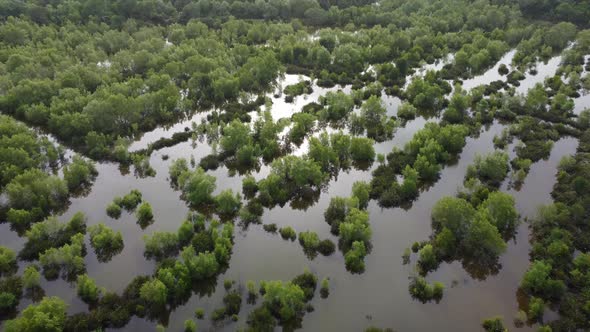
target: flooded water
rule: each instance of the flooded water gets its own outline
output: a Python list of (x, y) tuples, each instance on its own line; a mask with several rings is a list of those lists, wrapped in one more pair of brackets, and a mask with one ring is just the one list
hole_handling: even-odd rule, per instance
[[(462, 184), (466, 169), (477, 155), (493, 151), (493, 137), (500, 134), (504, 126), (497, 123), (483, 129), (477, 138), (469, 138), (457, 164), (442, 169), (440, 180), (423, 192), (410, 209), (382, 209), (373, 200), (368, 208), (373, 236), (371, 253), (365, 258), (366, 270), (363, 274), (353, 275), (346, 271), (342, 253), (338, 251), (329, 257), (319, 256), (312, 260), (307, 258), (298, 242), (285, 241), (279, 235), (266, 233), (260, 225), (251, 225), (246, 230), (236, 227), (235, 243), (229, 269), (217, 280), (232, 279), (243, 285), (249, 280), (289, 280), (308, 268), (320, 278), (330, 277), (330, 295), (326, 300), (316, 296), (312, 301), (315, 311), (306, 315), (303, 321), (303, 331), (360, 331), (371, 325), (403, 331), (478, 331), (482, 319), (503, 314), (506, 326), (512, 327), (512, 319), (517, 310), (516, 288), (528, 265), (528, 232), (526, 223), (521, 225), (515, 238), (501, 257), (502, 268), (499, 273), (483, 280), (472, 279), (459, 263), (443, 264), (427, 277), (429, 281), (443, 281), (447, 287), (441, 303), (423, 304), (412, 299), (408, 291), (409, 278), (413, 273), (414, 264), (402, 265), (402, 252), (415, 241), (427, 240), (431, 233), (430, 210), (442, 196), (455, 195)], [(132, 173), (123, 175), (115, 163), (97, 163), (99, 175), (88, 196), (72, 198), (70, 208), (59, 218), (66, 221), (79, 210), (87, 214), (89, 226), (101, 222), (124, 234), (124, 250), (107, 263), (99, 263), (89, 244), (86, 259), (88, 273), (98, 285), (120, 293), (135, 276), (152, 274), (156, 265), (143, 257), (144, 245), (142, 237), (155, 231), (176, 231), (189, 211), (179, 194), (170, 187), (167, 177), (169, 164), (176, 159), (194, 157), (197, 162), (212, 151), (208, 144), (188, 141), (154, 152), (149, 159), (157, 174), (153, 178), (137, 178)], [(327, 238), (337, 242), (323, 216), (332, 196), (349, 196), (353, 181), (370, 181), (372, 172), (352, 169), (331, 180), (317, 203), (306, 210), (297, 210), (288, 205), (266, 210), (262, 218), (264, 224), (275, 223), (279, 226), (291, 226), (298, 232), (309, 230), (317, 232), (321, 239)], [(520, 190), (509, 189), (507, 182), (501, 188), (514, 196), (521, 217), (534, 217), (538, 205), (549, 203), (557, 165), (562, 157), (576, 152), (577, 140), (564, 137), (556, 143), (549, 158), (534, 164)], [(117, 221), (106, 216), (105, 207), (116, 197), (127, 193), (132, 189), (139, 189), (154, 211), (155, 223), (143, 230), (138, 226), (134, 215), (124, 212)], [(223, 282), (218, 282), (214, 292), (209, 296), (194, 295), (186, 304), (175, 309), (170, 316), (169, 330), (180, 331), (184, 320), (193, 317), (196, 308), (204, 308), (207, 319), (213, 310), (222, 306)], [(314, 86), (313, 94), (296, 97), (292, 103), (285, 103), (283, 96), (271, 97), (273, 104), (271, 111), (275, 121), (300, 111), (302, 106), (339, 87), (324, 89)], [(386, 154), (394, 147), (402, 148), (425, 123), (438, 120), (418, 117), (397, 130), (392, 140), (375, 145), (376, 152)], [(76, 297), (75, 285), (60, 280), (42, 284), (48, 295), (58, 295), (70, 304), (69, 313), (87, 311), (87, 306)], [(169, 137), (203, 118), (206, 114), (200, 113), (191, 118), (168, 128), (158, 128), (131, 145), (131, 150), (141, 149), (162, 137)], [(232, 331), (245, 326), (247, 315), (254, 307), (244, 302), (238, 322), (213, 325), (209, 319), (197, 322), (201, 331), (217, 330)], [(230, 176), (226, 167), (208, 173), (217, 177), (217, 192), (230, 188), (240, 193), (243, 176)], [(532, 86), (556, 70), (559, 60), (556, 56), (543, 66), (537, 66), (539, 74), (526, 77), (518, 91)], [(24, 243), (6, 224), (0, 224), (0, 243), (19, 251)], [(152, 331), (156, 322), (134, 317), (124, 330)], [(496, 80), (497, 66), (479, 77), (464, 82), (466, 88)], [(401, 102), (397, 97), (382, 96), (389, 116), (394, 116)], [(286, 74), (282, 87), (309, 78)], [(259, 180), (270, 171), (267, 165), (253, 175)], [(509, 64), (514, 53), (509, 51), (499, 62)], [(19, 307), (23, 308), (31, 302), (24, 299)], [(305, 153), (307, 148), (303, 145), (299, 153)], [(351, 92), (348, 86), (341, 89)]]
[(512, 60), (515, 54), (516, 54), (516, 50), (512, 50), (503, 55), (500, 59), (493, 67), (486, 71), (483, 75), (475, 77), (470, 79), (464, 80), (462, 85), (463, 89), (468, 91), (480, 85), (486, 85), (498, 80), (506, 81), (506, 76), (501, 75), (498, 71), (499, 67), (504, 63), (511, 72), (513, 69), (512, 64)]

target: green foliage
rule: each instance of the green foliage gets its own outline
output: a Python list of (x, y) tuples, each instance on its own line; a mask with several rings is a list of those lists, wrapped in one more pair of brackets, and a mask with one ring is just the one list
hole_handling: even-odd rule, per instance
[(178, 179), (178, 185), (182, 192), (182, 196), (191, 206), (198, 207), (211, 204), (213, 203), (213, 198), (212, 194), (216, 187), (216, 181), (215, 177), (206, 174), (204, 170), (198, 167), (195, 171), (186, 171), (181, 174)]
[(568, 41), (573, 40), (576, 34), (576, 27), (574, 24), (567, 22), (560, 22), (550, 28), (544, 36), (544, 42), (549, 46), (556, 50), (563, 49), (567, 45)]
[(224, 311), (226, 316), (230, 316), (239, 314), (241, 306), (242, 298), (241, 294), (237, 291), (233, 290), (235, 291), (228, 292), (225, 296), (224, 295), (223, 302), (225, 306), (225, 311)]
[(247, 322), (249, 326), (249, 331), (271, 331), (275, 328), (276, 324), (276, 320), (273, 316), (270, 309), (266, 306), (261, 306), (251, 311), (251, 312), (248, 316)]
[(272, 233), (276, 233), (278, 229), (277, 225), (274, 223), (272, 224), (267, 224), (263, 225), (263, 229), (267, 232)]
[(320, 292), (322, 298), (327, 298), (329, 295), (329, 280), (328, 278), (324, 278), (323, 280), (322, 278)]
[(432, 244), (427, 244), (419, 250), (419, 257), (418, 264), (423, 272), (427, 272), (435, 269), (438, 265), (438, 260), (435, 253)]
[(143, 228), (152, 223), (154, 218), (151, 206), (148, 202), (143, 202), (139, 207), (136, 212), (137, 221), (141, 226)]
[(121, 206), (113, 202), (107, 206), (106, 211), (107, 215), (112, 218), (117, 219), (121, 216), (121, 212), (122, 212)]
[(241, 206), (241, 197), (237, 192), (234, 196), (232, 189), (228, 189), (223, 191), (215, 197), (216, 211), (221, 216), (227, 217), (231, 217), (235, 216), (238, 212)]
[(85, 262), (83, 256), (85, 254), (84, 235), (79, 233), (71, 237), (71, 244), (65, 244), (58, 248), (53, 247), (48, 249), (39, 256), (39, 262), (43, 268), (43, 272), (46, 278), (51, 280), (57, 278), (61, 273), (64, 278), (71, 279), (85, 271)]
[(443, 227), (449, 229), (456, 238), (460, 239), (464, 237), (468, 231), (469, 225), (475, 215), (475, 209), (466, 201), (460, 198), (448, 197), (444, 197), (435, 204), (432, 210), (431, 216), (432, 220), (432, 226), (435, 231), (442, 230)]
[(354, 100), (350, 95), (346, 94), (341, 91), (335, 92), (328, 92), (325, 96), (323, 102), (327, 106), (322, 110), (320, 112), (320, 119), (323, 121), (333, 122), (337, 122), (342, 120), (346, 118), (352, 111), (354, 106)]
[(370, 197), (370, 189), (371, 191), (370, 184), (369, 184), (363, 181), (357, 181), (353, 183), (352, 190), (352, 197), (354, 197), (359, 200), (358, 201), (359, 207), (361, 209), (365, 209), (367, 208)]
[(226, 307), (222, 307), (214, 310), (211, 315), (211, 319), (215, 322), (219, 321), (225, 318), (226, 317), (225, 308)]
[(16, 259), (16, 255), (14, 251), (9, 248), (0, 245), (0, 276), (15, 273), (17, 266)]
[(348, 270), (353, 273), (360, 273), (364, 272), (365, 266), (364, 262), (364, 258), (366, 255), (366, 249), (364, 243), (360, 241), (354, 241), (351, 246), (351, 247), (345, 254), (345, 265)]
[(220, 141), (220, 145), (224, 153), (233, 154), (237, 151), (240, 146), (249, 145), (253, 142), (250, 136), (250, 127), (247, 125), (236, 119), (226, 126), (223, 130), (223, 135)]
[(195, 280), (201, 280), (209, 278), (216, 274), (218, 272), (220, 263), (218, 263), (217, 259), (215, 254), (207, 252), (203, 253), (202, 252), (197, 255), (193, 247), (191, 246), (187, 246), (182, 250), (181, 255), (183, 262), (188, 268), (192, 278)]
[(123, 250), (124, 246), (122, 233), (119, 231), (115, 233), (111, 228), (102, 223), (100, 223), (89, 227), (90, 241), (91, 245), (94, 249), (99, 260), (102, 262), (110, 260), (115, 254), (119, 253)]
[(320, 242), (320, 240), (316, 232), (306, 231), (304, 232), (300, 232), (299, 235), (299, 241), (300, 243), (304, 248), (306, 250), (314, 251), (318, 249)]
[[(410, 202), (418, 196), (420, 186), (436, 181), (443, 164), (448, 162), (460, 152), (465, 144), (465, 138), (469, 132), (469, 127), (455, 124), (442, 126), (430, 122), (425, 124), (424, 128), (416, 132), (412, 140), (405, 145), (403, 150), (394, 149), (387, 157), (389, 163), (385, 165), (380, 165), (373, 173), (371, 184), (372, 191), (370, 196), (379, 198), (380, 205), (389, 207), (398, 206), (403, 203)], [(398, 183), (398, 176), (403, 174), (403, 182)]]
[(267, 206), (273, 206), (276, 204), (283, 204), (292, 198), (296, 198), (307, 193), (319, 190), (325, 183), (328, 178), (328, 174), (322, 172), (320, 165), (309, 159), (293, 156), (287, 156), (274, 160), (271, 165), (271, 172), (266, 178), (258, 181), (259, 197), (263, 204)]
[(161, 260), (165, 258), (173, 255), (177, 253), (179, 249), (178, 246), (178, 236), (176, 233), (166, 232), (154, 232), (151, 237), (146, 235), (144, 235), (143, 239), (145, 243), (145, 250), (144, 255), (149, 259), (153, 258), (157, 260)]
[[(514, 65), (523, 67), (553, 55), (575, 38), (578, 27), (569, 23), (552, 23), (563, 20), (586, 26), (589, 9), (580, 1), (469, 2), (384, 2), (377, 5), (365, 0), (326, 2), (304, 1), (276, 2), (141, 1), (132, 5), (116, 2), (7, 2), (0, 5), (1, 85), (0, 108), (8, 114), (56, 135), (58, 139), (94, 158), (110, 158), (126, 164), (132, 161), (138, 173), (151, 173), (148, 154), (162, 144), (154, 144), (143, 152), (129, 154), (125, 141), (189, 115), (189, 110), (216, 109), (209, 118), (209, 132), (221, 130), (220, 151), (203, 163), (256, 167), (261, 156), (272, 165), (270, 175), (258, 183), (252, 178), (244, 182), (244, 196), (252, 200), (239, 213), (245, 223), (258, 220), (264, 208), (291, 202), (293, 208), (305, 208), (316, 201), (328, 180), (353, 159), (364, 165), (375, 158), (372, 141), (336, 135), (310, 140), (310, 155), (303, 157), (281, 157), (311, 133), (316, 125), (344, 125), (348, 119), (353, 135), (359, 127), (377, 141), (390, 137), (396, 123), (388, 118), (378, 96), (382, 89), (407, 101), (397, 112), (401, 119), (442, 115), (441, 125), (428, 124), (403, 148), (381, 159), (370, 187), (354, 185), (351, 199), (334, 200), (325, 216), (334, 233), (341, 233), (348, 266), (359, 266), (370, 247), (369, 222), (357, 222), (354, 209), (365, 209), (370, 196), (384, 206), (404, 206), (416, 198), (421, 190), (437, 180), (441, 169), (458, 156), (469, 133), (477, 133), (479, 125), (495, 116), (520, 123), (513, 134), (522, 140), (513, 166), (522, 180), (526, 174), (527, 164), (548, 156), (553, 141), (570, 134), (581, 137), (586, 121), (570, 119), (572, 100), (580, 80), (570, 73), (579, 72), (589, 45), (587, 33), (581, 32), (575, 45), (562, 58), (563, 70), (523, 98), (509, 97), (511, 86), (494, 83), (467, 94), (458, 89), (449, 99), (450, 82), (485, 71), (509, 48), (517, 48)], [(63, 168), (64, 181), (52, 175), (60, 155), (53, 144), (5, 116), (0, 121), (0, 187), (7, 205), (0, 213), (11, 225), (26, 228), (51, 214), (60, 214), (73, 188), (88, 189), (93, 168), (77, 159)], [(588, 250), (585, 226), (588, 186), (582, 161), (571, 169), (561, 170), (553, 198), (567, 205), (533, 223), (531, 256), (553, 266), (548, 278), (565, 281), (567, 298), (551, 304), (569, 319), (554, 324), (562, 330), (586, 329), (584, 267), (572, 264), (574, 257)], [(471, 211), (433, 213), (434, 232), (431, 243), (421, 246), (421, 262), (429, 250), (438, 259), (455, 258), (468, 259), (499, 255), (504, 241), (513, 234), (518, 219), (511, 198), (479, 189), (465, 196)], [(215, 275), (229, 260), (232, 244), (228, 229), (205, 228), (204, 223), (183, 223), (171, 245), (154, 245), (154, 253), (164, 252), (157, 274), (168, 290), (167, 302), (175, 308), (180, 286)], [(333, 91), (292, 118), (293, 126), (285, 143), (278, 140), (283, 126), (263, 120), (251, 126), (246, 121), (261, 103), (235, 101), (268, 93), (286, 66), (288, 73), (304, 73), (323, 86), (353, 84), (354, 95)], [(190, 206), (234, 217), (240, 208), (233, 194), (214, 197), (216, 179), (179, 161), (170, 168), (170, 177)], [(33, 260), (43, 253), (44, 268), (80, 267), (80, 229), (52, 228), (49, 236), (31, 236), (21, 254)], [(116, 311), (106, 304), (118, 303), (112, 295), (87, 314), (90, 328), (115, 328), (131, 314), (144, 315), (131, 290)], [(276, 315), (265, 306), (253, 311), (249, 324), (254, 331), (274, 329)], [(438, 72), (419, 73), (405, 88), (405, 80), (419, 66), (441, 58), (448, 53), (456, 56)], [(134, 198), (115, 202), (108, 207), (108, 215), (119, 216), (121, 207), (133, 210), (142, 200)], [(292, 96), (309, 91), (309, 83), (287, 87), (286, 93)], [(490, 173), (480, 182), (500, 181), (493, 166)], [(178, 261), (171, 257), (182, 247), (188, 248)], [(520, 70), (509, 76), (510, 85), (518, 82)], [(360, 116), (352, 114), (355, 104), (362, 110)], [(529, 123), (520, 120), (527, 115), (536, 120)], [(305, 35), (315, 29), (318, 38)], [(197, 137), (189, 130), (182, 137)]]
[(508, 330), (504, 328), (502, 321), (502, 317), (498, 316), (497, 317), (489, 318), (484, 320), (482, 324), (482, 326), (486, 332), (504, 332)]
[(170, 181), (174, 184), (178, 184), (178, 180), (181, 175), (185, 172), (189, 170), (188, 163), (186, 159), (184, 158), (180, 158), (175, 160), (170, 164), (169, 169), (169, 175)]
[(543, 299), (532, 297), (529, 303), (529, 309), (527, 314), (529, 319), (533, 321), (542, 321), (545, 307), (545, 303), (544, 303)]
[(71, 242), (71, 238), (78, 233), (86, 234), (86, 216), (82, 213), (77, 211), (68, 223), (62, 223), (55, 217), (50, 217), (42, 222), (34, 224), (26, 233), (27, 241), (24, 247), (20, 252), (20, 256), (26, 259), (34, 259), (47, 250), (53, 247), (59, 247)]
[(165, 305), (168, 291), (164, 283), (157, 279), (153, 279), (144, 283), (140, 289), (140, 298), (146, 303), (151, 306), (159, 307)]
[(95, 303), (98, 301), (101, 291), (96, 285), (95, 281), (86, 274), (78, 275), (77, 282), (77, 294), (84, 302), (89, 303)]
[(366, 100), (361, 107), (360, 120), (362, 125), (366, 131), (368, 137), (378, 141), (382, 141), (392, 137), (395, 126), (395, 122), (387, 118), (386, 110), (383, 106), (380, 97), (373, 95)]
[(336, 196), (331, 198), (329, 205), (324, 214), (325, 221), (331, 226), (332, 233), (337, 234), (339, 233), (339, 227), (349, 213), (352, 208), (358, 207), (358, 200), (353, 200), (346, 198)]
[(330, 239), (325, 239), (321, 241), (320, 241), (318, 246), (317, 249), (318, 252), (325, 256), (328, 256), (335, 252), (336, 246)]
[(534, 261), (528, 270), (524, 275), (520, 285), (522, 290), (531, 295), (538, 296), (542, 299), (554, 299), (559, 298), (564, 291), (565, 286), (561, 280), (553, 279), (550, 274), (551, 272), (552, 266), (542, 261)]
[(406, 90), (406, 95), (411, 104), (420, 110), (428, 112), (435, 112), (442, 109), (444, 101), (444, 95), (446, 92), (450, 92), (450, 87), (446, 81), (436, 78), (433, 71), (426, 73), (425, 78), (419, 77), (412, 80), (412, 81)]
[(413, 120), (416, 116), (418, 111), (417, 110), (412, 104), (407, 102), (404, 102), (398, 107), (396, 116), (407, 121), (408, 120)]
[(38, 169), (31, 169), (23, 172), (12, 179), (5, 188), (5, 192), (8, 200), (7, 204), (13, 213), (9, 211), (8, 216), (8, 221), (16, 227), (27, 228), (33, 222), (37, 222), (50, 213), (62, 209), (68, 198), (68, 188), (66, 182), (56, 176), (51, 176)]
[(243, 195), (247, 198), (253, 198), (258, 190), (258, 186), (256, 181), (254, 177), (250, 175), (244, 178), (242, 182), (242, 189)]
[(375, 158), (375, 151), (373, 145), (373, 140), (367, 138), (359, 137), (352, 137), (350, 145), (350, 155), (353, 161), (360, 163), (365, 162), (372, 162)]
[(306, 134), (310, 133), (313, 129), (315, 125), (317, 119), (315, 115), (301, 112), (293, 114), (292, 118), (293, 126), (288, 135), (290, 141), (297, 145), (301, 144)]
[(306, 268), (303, 273), (295, 277), (292, 281), (293, 284), (299, 286), (303, 291), (305, 295), (305, 300), (308, 301), (312, 300), (314, 296), (317, 285), (317, 277)]
[(486, 213), (478, 212), (470, 226), (462, 245), (468, 257), (475, 259), (480, 262), (488, 262), (493, 261), (506, 250), (506, 244), (495, 226), (490, 221)]
[(499, 192), (490, 193), (486, 190), (487, 199), (475, 208), (463, 198), (444, 197), (437, 202), (432, 210), (432, 225), (434, 233), (430, 242), (421, 247), (419, 260), (420, 272), (425, 273), (436, 268), (441, 261), (452, 259), (462, 260), (464, 268), (474, 277), (483, 278), (487, 275), (496, 271), (498, 258), (507, 248), (505, 240), (514, 236), (519, 217), (512, 196)]
[(135, 189), (133, 189), (126, 195), (121, 199), (117, 198), (115, 198), (114, 202), (116, 203), (127, 210), (130, 211), (134, 210), (142, 201), (142, 195), (140, 191)]
[(0, 147), (0, 165), (0, 188), (4, 188), (9, 183), (16, 177), (26, 171), (37, 168), (42, 169), (49, 168), (56, 165), (59, 155), (57, 148), (47, 139), (37, 136), (34, 131), (29, 129), (23, 124), (5, 115), (0, 115)]
[(424, 303), (430, 301), (435, 300), (437, 303), (442, 298), (444, 289), (444, 285), (439, 282), (435, 282), (432, 286), (422, 277), (413, 277), (410, 283), (409, 288), (410, 295), (415, 298)]
[(224, 287), (226, 291), (230, 289), (231, 289), (232, 285), (233, 287), (234, 281), (230, 279), (225, 279), (224, 282)]
[(13, 311), (17, 306), (19, 301), (15, 295), (11, 293), (7, 292), (0, 292), (0, 313), (4, 314)]
[(264, 300), (270, 311), (270, 312), (282, 322), (288, 322), (293, 320), (302, 315), (305, 301), (305, 295), (303, 290), (299, 286), (292, 283), (284, 283), (280, 281), (267, 281), (264, 286), (265, 291)]
[(466, 180), (473, 178), (477, 178), (482, 182), (493, 187), (499, 187), (506, 176), (509, 169), (508, 160), (509, 162), (509, 157), (507, 153), (499, 151), (496, 151), (483, 157), (479, 154), (475, 158), (474, 164), (469, 166), (466, 175)]
[(292, 227), (288, 226), (281, 228), (279, 230), (280, 235), (281, 234), (282, 239), (294, 241), (295, 240), (297, 236), (295, 231)]
[(184, 323), (184, 331), (187, 332), (196, 332), (197, 330), (197, 325), (193, 320), (189, 319), (186, 319)]
[(440, 282), (434, 282), (433, 285), (433, 298), (436, 299), (442, 299), (444, 290), (444, 284)]
[(92, 182), (98, 173), (95, 167), (93, 162), (84, 159), (75, 155), (71, 163), (63, 168), (63, 175), (66, 182), (69, 190), (72, 191), (86, 187), (90, 186)]
[(186, 220), (182, 223), (177, 232), (177, 234), (178, 240), (181, 245), (185, 245), (191, 242), (195, 234), (195, 225), (201, 221), (199, 218), (197, 222), (194, 221), (194, 216), (189, 214), (189, 215)]
[(311, 93), (314, 91), (311, 87), (311, 82), (306, 80), (307, 81), (303, 81), (290, 85), (289, 85), (284, 88), (284, 92), (287, 97), (292, 97)]
[(39, 268), (35, 265), (30, 265), (25, 268), (25, 269), (23, 273), (22, 282), (23, 280), (23, 287), (26, 289), (32, 289), (40, 287), (41, 276), (39, 270)]
[(519, 221), (519, 216), (515, 206), (515, 200), (511, 195), (501, 192), (494, 192), (489, 194), (486, 200), (482, 203), (481, 207), (486, 210), (490, 218), (489, 220), (498, 230), (504, 237), (510, 236), (515, 231)]
[(195, 317), (200, 320), (204, 318), (204, 309), (202, 308), (197, 308), (195, 311)]
[(59, 297), (46, 297), (38, 305), (30, 305), (22, 311), (21, 316), (12, 320), (7, 321), (4, 327), (7, 332), (19, 332), (23, 331), (27, 332), (38, 331), (53, 331), (57, 332), (63, 330), (64, 325), (66, 318), (66, 310), (67, 306)]
[(352, 208), (339, 227), (339, 234), (344, 247), (351, 247), (354, 241), (361, 241), (365, 246), (369, 244), (371, 236), (371, 231), (369, 223), (369, 216), (367, 212)]

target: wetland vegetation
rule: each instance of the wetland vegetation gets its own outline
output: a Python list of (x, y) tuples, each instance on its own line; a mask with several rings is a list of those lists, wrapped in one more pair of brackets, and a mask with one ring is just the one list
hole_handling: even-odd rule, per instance
[(7, 331), (194, 330), (254, 331), (293, 330), (388, 331), (392, 330), (499, 331), (512, 330), (569, 331), (590, 329), (590, 179), (590, 7), (585, 1), (495, 0), (300, 0), (276, 1), (154, 0), (68, 1), (0, 0), (0, 328)]

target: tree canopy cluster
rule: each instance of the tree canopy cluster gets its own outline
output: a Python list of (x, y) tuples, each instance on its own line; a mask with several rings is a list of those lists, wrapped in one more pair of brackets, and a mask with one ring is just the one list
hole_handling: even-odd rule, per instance
[(343, 197), (332, 197), (328, 207), (324, 213), (325, 220), (331, 227), (332, 233), (339, 236), (339, 246), (345, 257), (345, 265), (348, 270), (354, 273), (361, 273), (365, 270), (364, 258), (371, 246), (371, 236), (372, 234), (369, 222), (369, 214), (366, 210), (369, 201), (370, 185), (365, 182), (358, 181), (353, 184), (352, 193), (351, 197), (347, 198)]
[(557, 331), (580, 328), (588, 328), (588, 313), (585, 309), (590, 299), (585, 295), (589, 286), (587, 279), (589, 268), (588, 244), (584, 222), (588, 217), (588, 204), (590, 193), (587, 179), (590, 174), (588, 159), (590, 148), (590, 133), (587, 129), (580, 139), (577, 153), (573, 156), (565, 157), (560, 164), (556, 182), (552, 194), (555, 203), (540, 208), (538, 215), (531, 224), (531, 264), (521, 280), (520, 288), (528, 300), (528, 307), (521, 308), (530, 315), (529, 319), (536, 321), (542, 319), (542, 314), (534, 314), (543, 311), (544, 306), (555, 305), (559, 308), (559, 319), (549, 322), (548, 326)]
[(309, 271), (305, 271), (304, 273), (296, 277), (291, 282), (275, 281), (262, 281), (260, 287), (260, 293), (263, 298), (263, 303), (249, 314), (247, 322), (249, 331), (265, 331), (274, 329), (277, 324), (290, 329), (301, 327), (301, 321), (307, 309), (305, 304), (313, 299), (317, 285), (317, 277)]
[[(382, 206), (389, 207), (398, 206), (405, 202), (410, 202), (418, 196), (419, 188), (437, 180), (442, 166), (450, 161), (458, 155), (465, 144), (465, 140), (470, 131), (468, 126), (461, 124), (440, 125), (435, 123), (427, 123), (425, 127), (415, 134), (411, 141), (406, 144), (403, 150), (394, 149), (387, 157), (388, 164), (382, 164), (373, 171), (373, 178), (371, 182), (371, 197), (377, 199)], [(402, 174), (402, 182), (398, 183), (397, 177)]]
[[(46, 137), (38, 134), (21, 123), (5, 115), (0, 115), (0, 180), (0, 193), (5, 194), (7, 198), (0, 203), (0, 217), (7, 220), (16, 230), (23, 231), (30, 227), (33, 223), (41, 221), (52, 213), (62, 211), (69, 201), (70, 196), (87, 188), (92, 184), (97, 173), (93, 163), (75, 155), (71, 162), (64, 160), (63, 148), (53, 143)], [(63, 179), (57, 175), (57, 169), (63, 165)]]

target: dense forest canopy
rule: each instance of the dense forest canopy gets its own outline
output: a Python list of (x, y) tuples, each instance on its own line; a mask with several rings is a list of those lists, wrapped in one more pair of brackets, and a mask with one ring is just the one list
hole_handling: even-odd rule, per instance
[[(501, 259), (524, 226), (531, 228), (530, 265), (519, 284), (515, 326), (538, 324), (539, 331), (568, 331), (590, 328), (588, 228), (590, 183), (587, 179), (590, 132), (590, 110), (577, 110), (590, 88), (590, 5), (587, 1), (527, 0), (279, 0), (237, 1), (187, 0), (0, 1), (0, 222), (9, 224), (2, 231), (23, 239), (0, 246), (0, 318), (6, 331), (79, 331), (124, 328), (137, 316), (163, 331), (176, 309), (221, 292), (220, 307), (206, 309), (213, 329), (237, 321), (247, 331), (270, 331), (279, 325), (288, 330), (302, 328), (305, 314), (324, 304), (313, 299), (321, 276), (320, 295), (323, 300), (331, 293), (331, 278), (366, 273), (378, 236), (372, 228), (374, 214), (408, 210), (465, 156), (466, 147), (494, 125), (504, 129), (493, 138), (493, 151), (476, 154), (460, 176), (457, 189), (433, 200), (429, 233), (396, 255), (412, 266), (408, 284), (409, 295), (420, 302), (440, 301), (448, 290), (444, 282), (432, 281), (430, 273), (447, 263), (479, 282), (502, 272)], [(288, 280), (225, 280), (220, 291), (216, 281), (231, 269), (233, 250), (250, 228), (262, 223), (267, 236), (281, 236), (287, 246), (298, 238), (298, 248), (315, 267)], [(576, 154), (562, 159), (551, 195), (555, 202), (540, 209), (537, 217), (523, 216), (514, 194), (523, 186), (534, 165), (550, 159), (554, 145), (566, 137), (579, 143)], [(176, 193), (187, 213), (177, 228), (161, 227), (165, 214), (159, 208), (160, 194), (127, 187), (124, 192), (113, 195), (103, 172), (114, 163), (120, 170), (115, 179), (132, 177), (139, 185), (145, 178)], [(127, 251), (139, 252), (154, 272), (138, 273), (119, 293), (100, 286), (88, 269), (91, 264), (113, 264)], [(284, 210), (295, 215), (313, 210), (314, 204), (322, 208), (313, 229), (265, 218), (266, 214)], [(72, 315), (63, 299), (46, 296), (43, 288), (61, 280), (70, 285), (85, 307)], [(98, 215), (69, 210), (69, 203), (90, 198), (96, 185), (112, 195)], [(135, 150), (130, 146), (163, 129), (188, 124)], [(491, 317), (481, 324), (486, 331), (504, 331), (502, 317)], [(323, 276), (318, 262), (339, 262), (339, 275)], [(128, 243), (125, 220), (132, 220), (141, 241)], [(344, 191), (331, 191), (341, 178), (355, 178)], [(184, 323), (184, 331), (196, 331), (197, 325), (190, 316)], [(542, 319), (546, 307), (559, 315), (550, 321)], [(537, 72), (557, 59), (553, 73)], [(193, 316), (202, 321), (206, 310), (197, 307)], [(406, 130), (412, 135), (399, 143), (397, 133)], [(180, 146), (184, 150), (171, 156), (167, 153)]]

